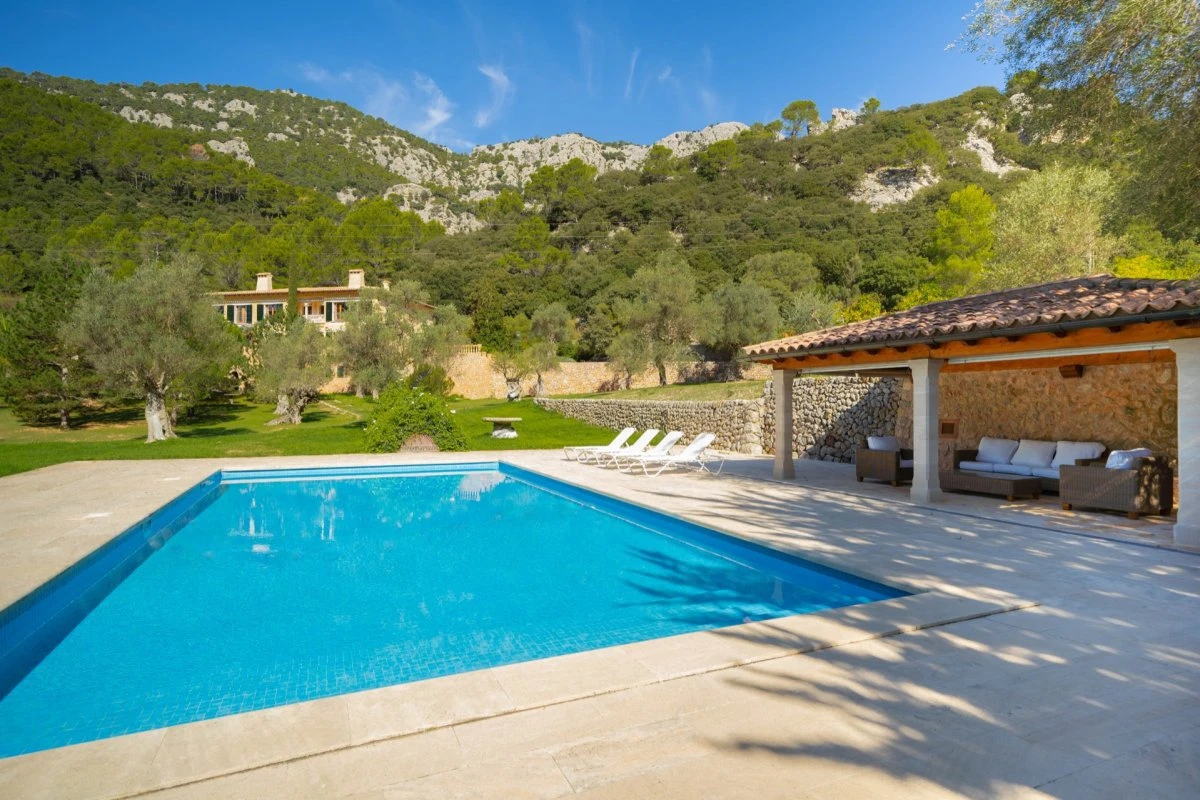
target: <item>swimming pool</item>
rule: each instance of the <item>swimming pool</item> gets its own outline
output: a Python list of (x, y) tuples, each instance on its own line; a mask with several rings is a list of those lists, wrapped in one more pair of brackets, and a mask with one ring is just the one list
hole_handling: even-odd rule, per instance
[(906, 593), (501, 463), (438, 466), (226, 472), (212, 476), (0, 615), (0, 757), (301, 701), (580, 651), (902, 596)]

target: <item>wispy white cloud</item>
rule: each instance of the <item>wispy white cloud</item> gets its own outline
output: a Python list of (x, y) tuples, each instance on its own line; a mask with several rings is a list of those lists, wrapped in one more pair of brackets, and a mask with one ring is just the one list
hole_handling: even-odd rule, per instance
[(636, 48), (631, 55), (624, 91), (624, 97), (626, 101), (631, 99), (632, 92), (637, 63), (640, 53), (640, 48)]
[(579, 54), (581, 70), (583, 74), (588, 94), (594, 94), (594, 68), (592, 43), (594, 39), (594, 34), (589, 26), (581, 20), (576, 20), (575, 27), (579, 40)]
[(475, 115), (475, 126), (481, 128), (486, 127), (500, 115), (510, 102), (515, 92), (515, 86), (501, 66), (484, 64), (478, 67), (479, 71), (489, 80), (491, 92), (491, 101), (487, 106), (479, 109)]
[(661, 83), (670, 81), (673, 78), (672, 67), (668, 65), (661, 69), (657, 76), (657, 80)]
[(414, 86), (425, 95), (427, 101), (423, 109), (424, 117), (415, 127), (416, 132), (425, 137), (433, 137), (442, 126), (452, 118), (454, 106), (433, 80), (427, 76), (417, 72), (414, 77)]
[(333, 75), (325, 68), (310, 62), (303, 62), (297, 66), (301, 75), (307, 80), (314, 83), (327, 83), (333, 81)]
[(699, 89), (699, 94), (702, 106), (706, 115), (711, 121), (715, 121), (715, 117), (720, 113), (721, 105), (719, 99), (715, 93), (707, 87), (701, 86)]
[(430, 76), (415, 71), (408, 80), (390, 76), (370, 67), (350, 68), (336, 72), (313, 62), (304, 62), (297, 65), (297, 73), (307, 81), (326, 87), (332, 94), (355, 104), (368, 114), (379, 117), (437, 143), (468, 150), (473, 145), (454, 130), (451, 124), (456, 106)]

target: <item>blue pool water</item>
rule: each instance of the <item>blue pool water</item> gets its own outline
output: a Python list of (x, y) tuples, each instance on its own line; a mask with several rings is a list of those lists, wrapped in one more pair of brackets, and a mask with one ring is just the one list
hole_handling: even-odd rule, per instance
[(425, 469), (330, 470), (220, 474), (0, 616), (0, 741), (0, 757), (354, 691), (631, 642), (901, 596), (905, 593), (504, 465)]

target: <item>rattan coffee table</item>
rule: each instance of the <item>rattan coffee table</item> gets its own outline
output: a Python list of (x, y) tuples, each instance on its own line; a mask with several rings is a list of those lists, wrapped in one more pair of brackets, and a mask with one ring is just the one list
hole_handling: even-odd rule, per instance
[(964, 471), (940, 472), (940, 484), (942, 489), (947, 491), (970, 492), (1003, 496), (1011, 502), (1018, 496), (1027, 496), (1033, 499), (1040, 498), (1042, 486), (1041, 479), (1037, 477), (1001, 474), (977, 473)]

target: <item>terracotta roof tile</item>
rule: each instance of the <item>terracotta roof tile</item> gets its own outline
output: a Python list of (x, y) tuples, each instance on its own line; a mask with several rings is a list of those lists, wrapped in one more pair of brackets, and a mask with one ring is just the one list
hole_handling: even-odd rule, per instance
[(988, 335), (1007, 335), (1017, 330), (1069, 321), (1096, 320), (1098, 326), (1117, 317), (1178, 311), (1182, 317), (1194, 311), (1200, 317), (1200, 280), (1176, 281), (1118, 278), (1108, 275), (1072, 279), (943, 301), (859, 322), (748, 346), (744, 351), (753, 358), (840, 347), (854, 349), (877, 344), (897, 345), (937, 336), (961, 336), (977, 332), (982, 339)]

